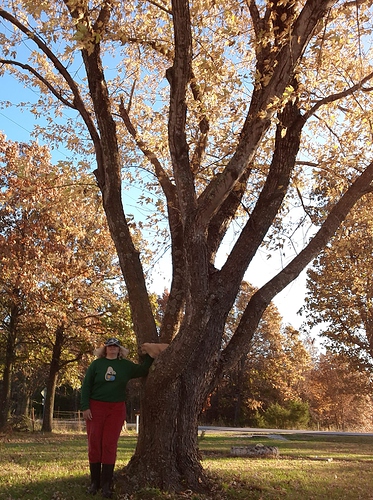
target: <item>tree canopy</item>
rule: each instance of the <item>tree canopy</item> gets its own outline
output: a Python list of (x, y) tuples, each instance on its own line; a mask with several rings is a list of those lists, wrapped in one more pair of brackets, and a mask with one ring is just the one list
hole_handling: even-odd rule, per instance
[(373, 370), (373, 317), (372, 248), (373, 237), (372, 224), (372, 199), (371, 195), (362, 200), (353, 209), (329, 244), (313, 263), (308, 272), (307, 293), (304, 309), (308, 317), (308, 325), (313, 326), (317, 325), (327, 347), (332, 350), (348, 357), (355, 365)]
[(51, 430), (54, 394), (57, 377), (75, 387), (79, 384), (80, 373), (76, 366), (83, 356), (92, 351), (99, 334), (110, 329), (101, 318), (113, 310), (121, 284), (120, 273), (113, 244), (107, 229), (98, 190), (92, 190), (92, 180), (83, 167), (78, 169), (66, 163), (55, 166), (51, 164), (48, 149), (34, 143), (29, 145), (9, 142), (0, 133), (0, 319), (0, 364), (2, 373), (0, 423), (1, 427), (7, 426), (10, 412), (12, 377), (17, 372), (18, 379), (29, 380), (28, 387), (18, 385), (18, 390), (28, 401), (38, 386), (40, 390), (48, 386), (44, 416), (47, 417), (47, 402), (49, 419), (47, 430)]
[[(68, 148), (94, 157), (94, 172), (128, 292), (136, 340), (171, 342), (170, 347), (158, 358), (146, 382), (140, 434), (135, 454), (127, 468), (127, 480), (136, 488), (136, 481), (165, 489), (202, 488), (207, 484), (198, 455), (197, 430), (198, 416), (207, 397), (219, 379), (247, 353), (261, 316), (274, 297), (298, 276), (327, 243), (356, 202), (371, 191), (373, 175), (371, 105), (373, 71), (371, 61), (372, 8), (369, 1), (295, 0), (256, 1), (186, 0), (157, 1), (75, 0), (49, 2), (3, 1), (0, 15), (1, 72), (10, 71), (25, 85), (39, 90), (40, 99), (32, 104), (32, 110), (47, 117), (49, 126), (35, 131), (52, 141), (64, 141)], [(159, 330), (150, 304), (143, 259), (132, 232), (140, 223), (131, 219), (124, 208), (123, 178), (146, 187), (153, 193), (139, 202), (157, 201), (148, 223), (166, 232), (170, 246), (171, 284), (167, 304)], [(228, 343), (224, 344), (224, 327), (249, 265), (263, 244), (270, 252), (289, 243), (295, 247), (295, 256), (282, 270), (251, 296)], [(234, 233), (233, 243), (223, 262), (217, 263), (216, 256), (230, 230)], [(69, 112), (63, 125), (57, 120), (63, 108)]]

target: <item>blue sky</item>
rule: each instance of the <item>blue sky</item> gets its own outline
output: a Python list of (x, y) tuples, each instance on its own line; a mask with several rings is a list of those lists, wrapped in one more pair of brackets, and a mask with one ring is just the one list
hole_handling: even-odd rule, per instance
[[(38, 93), (31, 89), (26, 88), (22, 85), (10, 74), (5, 74), (0, 77), (0, 93), (2, 101), (8, 101), (13, 105), (9, 107), (0, 106), (0, 128), (5, 134), (9, 140), (20, 142), (30, 142), (35, 139), (32, 135), (33, 126), (37, 123), (40, 125), (47, 122), (41, 118), (35, 119), (35, 116), (26, 108), (20, 105), (24, 102), (30, 102), (35, 101), (38, 97)], [(72, 154), (62, 148), (53, 150), (52, 157), (54, 162), (71, 159)], [(38, 141), (41, 146), (45, 143), (39, 136)]]

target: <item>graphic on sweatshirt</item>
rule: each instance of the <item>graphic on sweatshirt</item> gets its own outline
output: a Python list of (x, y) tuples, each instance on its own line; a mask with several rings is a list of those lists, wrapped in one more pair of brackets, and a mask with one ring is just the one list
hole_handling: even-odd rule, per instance
[(107, 369), (105, 376), (105, 380), (108, 381), (114, 381), (116, 373), (113, 368), (109, 366)]

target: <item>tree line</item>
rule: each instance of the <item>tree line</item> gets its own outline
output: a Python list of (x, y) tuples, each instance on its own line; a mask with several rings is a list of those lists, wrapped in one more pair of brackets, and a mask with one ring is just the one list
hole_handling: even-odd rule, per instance
[[(81, 378), (92, 356), (93, 347), (107, 335), (119, 336), (135, 355), (135, 345), (128, 302), (120, 277), (116, 256), (101, 207), (99, 192), (82, 164), (78, 170), (67, 163), (52, 164), (48, 149), (33, 143), (29, 145), (10, 142), (0, 134), (0, 220), (1, 290), (0, 366), (2, 376), (0, 422), (3, 430), (10, 426), (19, 426), (20, 419), (28, 417), (33, 406), (42, 418), (42, 431), (52, 431), (55, 394), (58, 388), (67, 389), (76, 409)], [(372, 403), (369, 370), (357, 364), (352, 351), (347, 352), (345, 342), (339, 341), (340, 353), (329, 350), (323, 354), (314, 348), (312, 341), (290, 326), (284, 324), (276, 307), (272, 303), (264, 314), (253, 339), (249, 353), (243, 355), (236, 367), (225, 376), (208, 398), (200, 418), (201, 423), (241, 426), (283, 428), (290, 427), (370, 430), (372, 426)], [(326, 311), (336, 314), (335, 308), (321, 308), (320, 287), (330, 300), (329, 288), (334, 287), (334, 295), (344, 289), (335, 285), (336, 275), (322, 273), (327, 261), (331, 266), (330, 247), (309, 272), (309, 294), (307, 307), (312, 310), (312, 326), (317, 318), (325, 320)], [(256, 290), (245, 282), (228, 318), (223, 342), (229, 342), (246, 303)], [(166, 290), (162, 297), (154, 298), (153, 307), (160, 323), (165, 312), (169, 294)], [(137, 383), (129, 391), (130, 404), (138, 407)], [(355, 240), (349, 232), (349, 241), (344, 245), (350, 256)], [(353, 225), (365, 228), (367, 214), (360, 220)], [(46, 390), (42, 414), (40, 392)], [(332, 244), (340, 247), (341, 237), (337, 235)], [(317, 269), (324, 279), (314, 277)], [(347, 272), (338, 275), (348, 280)], [(314, 314), (318, 306), (322, 314)]]
[(1, 256), (0, 299), (1, 322), (0, 349), (0, 360), (2, 376), (1, 393), (0, 427), (4, 428), (10, 420), (12, 409), (12, 393), (16, 398), (16, 411), (27, 415), (34, 392), (47, 388), (44, 406), (43, 431), (52, 430), (54, 398), (57, 385), (67, 383), (76, 389), (80, 383), (82, 366), (87, 365), (94, 344), (106, 334), (122, 334), (130, 331), (130, 318), (123, 299), (123, 288), (115, 252), (106, 225), (97, 188), (90, 180), (86, 166), (74, 167), (66, 163), (51, 165), (49, 150), (34, 143), (29, 145), (10, 142), (0, 133), (0, 252)]

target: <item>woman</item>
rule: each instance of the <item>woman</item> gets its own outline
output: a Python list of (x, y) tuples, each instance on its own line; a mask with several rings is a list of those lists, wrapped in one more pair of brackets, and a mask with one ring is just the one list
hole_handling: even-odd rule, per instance
[[(126, 417), (125, 394), (128, 381), (133, 378), (146, 376), (154, 358), (146, 354), (143, 364), (136, 364), (124, 358), (128, 354), (128, 350), (121, 346), (119, 340), (115, 338), (110, 338), (105, 342), (104, 347), (96, 350), (95, 354), (99, 356), (88, 368), (82, 385), (81, 402), (81, 408), (86, 424), (88, 439), (88, 456), (90, 465), (91, 483), (88, 491), (95, 496), (101, 485), (103, 498), (112, 498), (112, 491), (111, 487), (119, 437)], [(152, 354), (151, 344), (144, 344), (141, 349), (145, 355), (149, 350)]]

